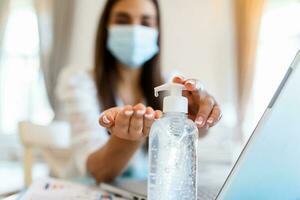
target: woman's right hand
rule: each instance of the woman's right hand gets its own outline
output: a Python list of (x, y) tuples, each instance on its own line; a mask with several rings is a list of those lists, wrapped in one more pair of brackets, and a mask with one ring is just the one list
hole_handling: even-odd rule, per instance
[(111, 134), (117, 137), (125, 140), (136, 141), (141, 141), (149, 135), (150, 128), (155, 119), (161, 118), (162, 112), (158, 110), (154, 111), (153, 108), (149, 107), (146, 108), (143, 104), (138, 104), (134, 106), (128, 105), (121, 107), (114, 107), (107, 110), (103, 112), (99, 120), (100, 125), (108, 129)]

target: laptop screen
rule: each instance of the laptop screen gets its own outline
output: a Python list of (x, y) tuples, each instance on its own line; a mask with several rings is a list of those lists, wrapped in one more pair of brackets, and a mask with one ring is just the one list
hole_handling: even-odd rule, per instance
[(248, 143), (226, 183), (218, 199), (233, 200), (261, 200), (265, 200), (269, 199), (274, 200), (300, 200), (300, 65), (300, 54), (299, 52), (294, 61), (264, 115), (250, 139)]

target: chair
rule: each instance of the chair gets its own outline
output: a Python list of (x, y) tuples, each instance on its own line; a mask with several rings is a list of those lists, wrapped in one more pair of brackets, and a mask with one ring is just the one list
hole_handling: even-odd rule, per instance
[[(35, 149), (43, 153), (43, 150), (47, 149), (62, 150), (66, 150), (70, 149), (71, 145), (71, 132), (69, 124), (65, 122), (61, 122), (55, 121), (48, 125), (39, 125), (28, 121), (24, 121), (19, 123), (19, 133), (21, 141), (24, 147), (24, 180), (25, 186), (29, 186), (32, 181), (32, 169), (34, 161), (34, 156), (33, 152)], [(48, 165), (56, 165), (53, 163), (51, 163), (46, 159)], [(54, 168), (54, 174), (60, 174)]]

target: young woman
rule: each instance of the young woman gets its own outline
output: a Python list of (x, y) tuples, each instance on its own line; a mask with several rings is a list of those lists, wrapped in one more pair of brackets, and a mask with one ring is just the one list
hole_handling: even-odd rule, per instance
[[(153, 97), (153, 88), (167, 81), (162, 77), (160, 66), (160, 14), (157, 0), (108, 0), (104, 8), (97, 32), (95, 59), (95, 65), (92, 72), (86, 72), (72, 68), (68, 68), (63, 71), (59, 82), (58, 95), (65, 106), (75, 139), (80, 138), (79, 142), (73, 153), (75, 165), (80, 172), (88, 171), (98, 182), (105, 181), (110, 181), (120, 175), (142, 178), (147, 177), (147, 152), (146, 147), (149, 130), (153, 121), (161, 116), (161, 100)], [(198, 80), (194, 79), (187, 79), (179, 76), (173, 78), (173, 82), (184, 84), (188, 90), (183, 93), (189, 99), (189, 117), (197, 123), (200, 133), (206, 133), (207, 129), (218, 122), (221, 116), (220, 108), (212, 96), (208, 95), (202, 88)], [(103, 128), (97, 127), (93, 123), (96, 117), (102, 112), (99, 121)]]

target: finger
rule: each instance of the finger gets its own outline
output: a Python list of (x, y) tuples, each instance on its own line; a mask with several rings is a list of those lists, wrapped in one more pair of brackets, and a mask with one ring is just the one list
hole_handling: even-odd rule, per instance
[(204, 88), (204, 86), (199, 80), (195, 79), (188, 79), (184, 82), (185, 88), (186, 86), (187, 91), (189, 91), (194, 101), (195, 102), (197, 103), (206, 96)]
[(213, 98), (211, 96), (207, 96), (203, 101), (201, 101), (198, 113), (195, 121), (198, 127), (199, 128), (203, 128), (206, 123), (207, 119), (212, 111), (215, 103)]
[(186, 79), (184, 82), (184, 84), (187, 90), (190, 91), (203, 91), (204, 89), (203, 82), (202, 84), (199, 80), (195, 79)]
[(113, 133), (114, 133), (118, 136), (122, 138), (127, 138), (128, 136), (128, 131), (129, 127), (130, 119), (134, 112), (132, 106), (128, 105), (127, 105), (123, 107), (123, 108), (118, 114), (115, 121), (115, 125), (113, 128)]
[(221, 116), (222, 116), (220, 107), (217, 105), (216, 104), (213, 108), (213, 109), (209, 117), (208, 116), (207, 124), (211, 127), (213, 126), (220, 120)]
[(183, 78), (185, 77), (181, 76), (178, 75), (176, 76), (172, 79), (173, 84), (174, 83), (184, 84), (185, 79)]
[(150, 129), (154, 121), (155, 116), (155, 112), (154, 111), (151, 107), (147, 107), (146, 112), (144, 116), (143, 134), (144, 136), (148, 136)]
[(120, 111), (120, 108), (116, 107), (109, 109), (105, 111), (100, 115), (99, 120), (99, 124), (104, 127), (107, 128), (111, 127), (114, 124), (117, 113)]
[(195, 94), (200, 93), (197, 91), (203, 90), (203, 88), (204, 88), (202, 83), (196, 79), (185, 79), (184, 77), (180, 76), (175, 76), (173, 79), (173, 83), (177, 83), (182, 84), (186, 87), (187, 90), (184, 90), (183, 93), (184, 96), (188, 96), (192, 94), (192, 92), (198, 92)]
[(188, 98), (188, 114), (190, 119), (195, 120), (196, 116), (198, 112), (201, 99), (200, 92), (196, 86), (196, 81), (193, 79), (187, 79), (189, 80), (185, 80), (184, 83), (185, 87), (190, 90), (187, 90), (183, 91), (183, 96), (184, 96)]
[(146, 107), (142, 104), (138, 104), (132, 109), (134, 109), (134, 113), (130, 121), (129, 130), (129, 137), (133, 140), (137, 140), (143, 136), (142, 134), (143, 128), (143, 121), (144, 115), (146, 111)]
[(155, 119), (157, 119), (161, 118), (163, 114), (162, 111), (158, 110), (156, 110), (155, 113)]

